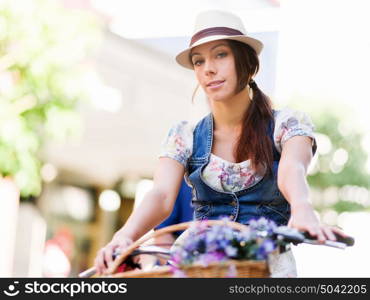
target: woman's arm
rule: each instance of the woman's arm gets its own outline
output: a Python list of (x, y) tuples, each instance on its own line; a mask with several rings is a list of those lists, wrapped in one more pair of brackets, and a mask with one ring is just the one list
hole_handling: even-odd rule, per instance
[(171, 212), (180, 187), (185, 170), (183, 165), (170, 158), (163, 157), (159, 159), (159, 163), (154, 176), (154, 182), (153, 187), (145, 196), (141, 203), (132, 213), (122, 228), (115, 233), (111, 241), (99, 251), (95, 261), (95, 266), (98, 273), (103, 273), (106, 268), (105, 261), (108, 266), (112, 263), (112, 255), (116, 248), (125, 248), (134, 241), (138, 239), (169, 216)]
[(311, 235), (316, 236), (319, 241), (323, 242), (327, 239), (336, 240), (333, 231), (344, 235), (342, 232), (335, 228), (321, 225), (309, 200), (309, 189), (306, 178), (307, 170), (312, 158), (312, 142), (311, 138), (304, 136), (294, 136), (285, 142), (281, 155), (278, 171), (278, 187), (291, 206), (291, 217), (289, 221), (288, 226), (296, 228), (299, 230), (308, 231)]

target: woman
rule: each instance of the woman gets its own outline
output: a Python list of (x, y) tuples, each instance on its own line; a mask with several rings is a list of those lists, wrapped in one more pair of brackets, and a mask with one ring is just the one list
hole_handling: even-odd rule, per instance
[[(280, 111), (273, 111), (269, 100), (261, 91), (253, 79), (259, 68), (258, 55), (263, 47), (261, 42), (247, 36), (241, 20), (235, 15), (219, 11), (207, 11), (197, 15), (195, 31), (188, 48), (177, 55), (176, 60), (181, 66), (194, 70), (198, 83), (208, 97), (211, 113), (194, 126), (183, 120), (171, 129), (165, 142), (154, 177), (154, 187), (145, 197), (140, 207), (134, 211), (126, 223), (114, 236), (111, 242), (99, 251), (95, 261), (95, 266), (100, 274), (106, 270), (105, 261), (108, 266), (112, 263), (112, 253), (117, 247), (124, 248), (157, 225), (170, 214), (184, 175), (193, 192), (194, 215), (196, 219), (215, 219), (227, 215), (234, 221), (246, 224), (252, 219), (264, 216), (275, 221), (279, 225), (287, 224), (292, 227), (309, 232), (323, 243), (326, 239), (335, 240), (334, 231), (340, 233), (337, 229), (324, 226), (320, 224), (309, 201), (309, 191), (306, 179), (306, 172), (316, 148), (311, 122), (305, 114), (287, 109)], [(296, 276), (295, 264), (291, 250), (274, 258), (272, 267), (275, 276)]]

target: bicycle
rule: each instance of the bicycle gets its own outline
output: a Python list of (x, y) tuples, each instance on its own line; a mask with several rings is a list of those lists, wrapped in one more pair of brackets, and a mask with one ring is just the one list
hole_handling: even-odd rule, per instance
[[(173, 263), (171, 259), (173, 252), (173, 248), (167, 249), (154, 245), (143, 246), (144, 243), (151, 239), (160, 235), (186, 229), (195, 224), (201, 221), (192, 221), (169, 226), (156, 231), (151, 234), (136, 241), (121, 253), (115, 253), (113, 264), (105, 276), (113, 277), (126, 278), (135, 277), (135, 278), (164, 277), (173, 277)], [(227, 274), (228, 268), (231, 264), (237, 271), (237, 277), (270, 277), (269, 265), (267, 260), (258, 261), (256, 260), (234, 260), (230, 259), (227, 263), (214, 263), (204, 266), (197, 264), (184, 268), (188, 277), (223, 277)], [(353, 246), (355, 241), (353, 237), (343, 237), (335, 233), (336, 241), (327, 240), (322, 244), (314, 237), (310, 236), (308, 232), (301, 232), (295, 229), (284, 226), (274, 227), (273, 238), (284, 242), (287, 246), (279, 247), (278, 251), (281, 253), (289, 249), (291, 243), (297, 245), (303, 243), (314, 245), (321, 245), (343, 249), (349, 246)], [(139, 264), (135, 263), (133, 259), (136, 255), (148, 254), (167, 259), (167, 265), (154, 268), (152, 270), (144, 271), (134, 268), (140, 268)], [(233, 230), (241, 232), (248, 229), (248, 226), (236, 222), (228, 221), (227, 223)], [(95, 275), (95, 268), (92, 268), (80, 273), (78, 277), (85, 278)], [(201, 222), (206, 222), (208, 226), (212, 226), (225, 224), (225, 222), (220, 220), (209, 220)], [(128, 267), (135, 270), (126, 271)]]

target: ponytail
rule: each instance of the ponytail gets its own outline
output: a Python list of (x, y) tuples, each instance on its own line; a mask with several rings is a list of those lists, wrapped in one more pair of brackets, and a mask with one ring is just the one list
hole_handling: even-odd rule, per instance
[(273, 156), (271, 139), (268, 134), (268, 127), (273, 118), (273, 113), (270, 99), (260, 90), (256, 83), (252, 78), (258, 71), (259, 67), (259, 62), (258, 57), (254, 49), (243, 43), (237, 41), (229, 40), (229, 43), (235, 58), (235, 63), (238, 80), (238, 84), (236, 88), (236, 94), (247, 87), (247, 83), (254, 93), (249, 106), (243, 117), (243, 122), (240, 136), (234, 152), (237, 162), (245, 161), (250, 158), (252, 166), (257, 172), (265, 169), (268, 173), (272, 173)]

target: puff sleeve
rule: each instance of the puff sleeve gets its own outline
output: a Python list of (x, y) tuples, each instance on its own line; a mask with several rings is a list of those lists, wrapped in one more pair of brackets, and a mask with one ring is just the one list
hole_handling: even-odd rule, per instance
[(166, 157), (171, 158), (177, 161), (186, 167), (187, 162), (192, 153), (193, 143), (193, 134), (194, 126), (187, 121), (182, 121), (172, 126), (163, 142), (162, 141), (159, 157)]
[(275, 146), (277, 150), (281, 153), (284, 145), (286, 141), (295, 136), (307, 136), (311, 138), (312, 142), (312, 150), (314, 155), (317, 148), (314, 132), (314, 126), (310, 118), (306, 113), (288, 108), (286, 108), (276, 112), (275, 118), (274, 141)]

